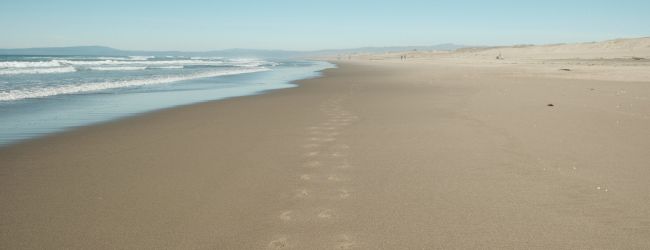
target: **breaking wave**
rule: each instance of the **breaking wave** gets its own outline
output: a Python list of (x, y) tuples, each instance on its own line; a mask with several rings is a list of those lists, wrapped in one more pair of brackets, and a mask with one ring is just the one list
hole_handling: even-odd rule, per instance
[(71, 84), (27, 89), (20, 89), (0, 91), (0, 101), (12, 101), (35, 98), (41, 98), (51, 96), (89, 92), (121, 88), (134, 87), (159, 84), (202, 78), (241, 74), (251, 73), (265, 71), (269, 68), (259, 67), (257, 68), (245, 68), (225, 70), (203, 72), (186, 75), (172, 76), (160, 76), (144, 79), (121, 80), (100, 82)]

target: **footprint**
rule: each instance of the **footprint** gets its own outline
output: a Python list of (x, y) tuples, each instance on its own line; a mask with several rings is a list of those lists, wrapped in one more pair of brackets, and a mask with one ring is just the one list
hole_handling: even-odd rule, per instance
[(315, 144), (311, 143), (313, 144), (307, 144), (303, 145), (303, 148), (314, 148), (319, 147), (319, 144)]
[(277, 239), (270, 242), (268, 246), (269, 249), (284, 249), (288, 247), (289, 247), (288, 240), (286, 237), (281, 237)]
[(338, 243), (336, 247), (338, 249), (352, 249), (356, 247), (357, 245), (353, 239), (349, 236), (345, 234), (341, 234), (343, 235), (340, 235), (338, 240), (337, 241)]
[(303, 180), (311, 180), (311, 176), (307, 174), (304, 174), (300, 176), (300, 179)]
[(348, 169), (353, 167), (347, 162), (345, 162), (337, 166), (336, 167), (336, 168), (341, 169)]
[(343, 179), (335, 175), (330, 175), (329, 177), (328, 175), (328, 180), (331, 181), (337, 182), (342, 181), (343, 181)]
[(295, 196), (298, 198), (306, 198), (310, 195), (309, 194), (308, 190), (304, 189), (300, 189), (302, 190), (298, 190), (297, 194)]
[(349, 198), (350, 194), (347, 190), (343, 189), (340, 189), (339, 192), (339, 196), (341, 199), (345, 199)]
[(322, 211), (318, 214), (318, 218), (324, 219), (328, 219), (332, 217), (332, 210), (330, 209), (326, 209)]
[(310, 168), (314, 168), (319, 167), (323, 164), (319, 161), (310, 161), (306, 163), (306, 166)]
[(331, 154), (331, 156), (337, 158), (343, 157), (347, 156), (343, 153), (339, 152), (335, 152)]
[(304, 155), (307, 157), (314, 157), (318, 155), (320, 153), (317, 151), (312, 151), (314, 152), (309, 152)]
[(291, 216), (293, 212), (291, 211), (286, 211), (282, 213), (281, 212), (280, 218), (281, 220), (285, 221), (289, 221), (293, 218)]

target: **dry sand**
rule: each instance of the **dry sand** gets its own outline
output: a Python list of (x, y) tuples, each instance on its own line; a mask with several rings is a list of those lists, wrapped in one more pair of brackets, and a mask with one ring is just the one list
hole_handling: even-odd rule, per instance
[[(323, 78), (302, 81), (300, 87), (261, 95), (181, 107), (47, 137), (0, 150), (0, 249), (121, 249), (125, 248), (222, 249), (328, 249), (535, 248), (539, 249), (650, 248), (650, 81), (630, 81), (638, 75), (623, 81), (583, 80), (539, 72), (528, 74), (523, 68), (459, 59), (424, 58), (400, 63), (398, 59), (340, 61), (338, 69), (327, 70)], [(609, 67), (608, 71), (615, 74), (619, 68)]]
[[(409, 62), (432, 63), (444, 65), (456, 65), (503, 68), (501, 73), (514, 76), (572, 79), (623, 81), (650, 81), (650, 37), (643, 38), (621, 39), (607, 41), (576, 44), (560, 44), (536, 46), (526, 45), (504, 47), (468, 48), (452, 52), (438, 51), (409, 51), (378, 54), (366, 54), (350, 55), (353, 59), (362, 60), (378, 60), (399, 61), (400, 56), (407, 56)], [(503, 60), (495, 60), (499, 54)]]

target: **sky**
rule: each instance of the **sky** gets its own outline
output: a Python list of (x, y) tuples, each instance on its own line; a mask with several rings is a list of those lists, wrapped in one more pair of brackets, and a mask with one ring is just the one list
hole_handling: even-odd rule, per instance
[(84, 0), (0, 0), (0, 48), (13, 48), (99, 45), (131, 50), (168, 50), (199, 51), (235, 48), (301, 50), (334, 49), (374, 46), (415, 46), (451, 43), (466, 45), (501, 45), (561, 43), (598, 41), (617, 38), (650, 36), (650, 0), (590, 0), (569, 0), (507, 1), (503, 0), (481, 1), (355, 0), (260, 0), (256, 1), (246, 0), (189, 0), (179, 1), (129, 0), (92, 1)]

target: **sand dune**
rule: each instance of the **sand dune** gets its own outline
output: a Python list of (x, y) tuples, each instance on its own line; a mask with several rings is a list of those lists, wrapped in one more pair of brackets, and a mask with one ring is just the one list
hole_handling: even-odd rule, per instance
[(645, 38), (619, 39), (600, 42), (569, 44), (565, 44), (518, 46), (512, 46), (493, 48), (474, 48), (462, 49), (453, 54), (456, 56), (469, 56), (493, 58), (500, 53), (507, 59), (511, 58), (522, 59), (631, 59), (635, 58), (640, 59), (646, 59), (650, 60), (650, 36)]
[(515, 76), (548, 77), (553, 78), (622, 81), (640, 82), (650, 81), (650, 38), (621, 39), (599, 42), (571, 44), (539, 45), (523, 46), (510, 46), (491, 48), (465, 48), (454, 52), (434, 51), (408, 51), (378, 54), (364, 54), (352, 55), (353, 60), (370, 61), (388, 61), (404, 63), (400, 60), (400, 56), (407, 56), (407, 62), (443, 65), (460, 65), (482, 67), (498, 67), (503, 68), (503, 73)]

